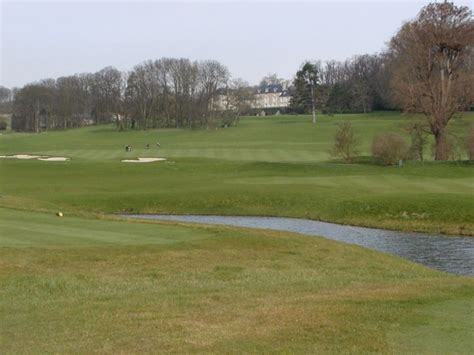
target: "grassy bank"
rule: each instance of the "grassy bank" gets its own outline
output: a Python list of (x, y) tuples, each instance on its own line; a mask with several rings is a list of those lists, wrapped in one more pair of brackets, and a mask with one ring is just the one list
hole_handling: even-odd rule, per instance
[[(291, 216), (383, 228), (474, 235), (474, 190), (473, 167), (467, 163), (445, 162), (407, 163), (402, 168), (376, 166), (367, 157), (373, 136), (381, 132), (395, 131), (403, 134), (407, 119), (396, 113), (375, 113), (366, 115), (344, 115), (320, 118), (314, 127), (307, 116), (287, 116), (242, 119), (237, 127), (207, 131), (178, 130), (170, 129), (118, 133), (112, 126), (95, 127), (36, 135), (26, 134), (12, 134), (0, 137), (0, 154), (29, 153), (72, 157), (70, 162), (62, 163), (0, 159), (0, 206), (53, 211), (62, 210), (75, 214), (124, 212)], [(332, 161), (329, 152), (337, 123), (347, 119), (351, 120), (361, 141), (361, 158), (357, 164), (344, 164)], [(124, 157), (163, 156), (169, 159), (165, 162), (146, 164), (125, 164), (120, 162)], [(474, 120), (474, 115), (469, 114), (453, 122), (452, 130), (461, 136), (466, 123)], [(134, 146), (133, 153), (124, 153), (125, 144)], [(161, 149), (155, 146), (160, 141)]]
[(474, 351), (469, 332), (474, 325), (471, 312), (474, 283), (471, 279), (443, 274), (397, 258), (336, 242), (282, 233), (231, 228), (164, 223), (155, 224), (65, 217), (0, 208), (0, 347), (3, 353), (42, 352), (114, 353), (119, 352), (298, 352), (303, 353), (326, 352), (455, 352), (470, 353)]

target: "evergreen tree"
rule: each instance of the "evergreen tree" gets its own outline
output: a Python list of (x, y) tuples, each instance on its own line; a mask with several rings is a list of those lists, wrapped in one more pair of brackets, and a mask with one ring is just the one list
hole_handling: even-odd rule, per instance
[[(306, 62), (296, 74), (296, 76), (293, 82), (293, 86), (294, 86), (290, 103), (290, 110), (294, 112), (301, 113), (309, 113), (312, 111), (315, 98), (314, 96), (314, 92), (318, 83), (318, 73), (316, 65)], [(313, 89), (313, 96), (312, 93), (312, 87)]]

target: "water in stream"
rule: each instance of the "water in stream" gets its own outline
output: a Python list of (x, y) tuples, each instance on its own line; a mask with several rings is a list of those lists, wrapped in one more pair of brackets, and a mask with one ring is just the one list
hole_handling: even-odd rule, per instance
[(334, 224), (303, 219), (272, 217), (209, 216), (193, 215), (127, 215), (128, 218), (149, 219), (214, 224), (266, 229), (294, 232), (312, 236), (320, 236), (330, 239), (357, 245), (394, 255), (413, 261), (438, 270), (463, 275), (474, 275), (474, 237), (431, 235), (416, 233), (392, 231)]

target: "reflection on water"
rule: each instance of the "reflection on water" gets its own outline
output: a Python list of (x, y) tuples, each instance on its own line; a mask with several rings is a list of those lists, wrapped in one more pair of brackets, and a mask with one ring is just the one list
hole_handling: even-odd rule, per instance
[(212, 224), (217, 224), (294, 232), (312, 236), (320, 236), (330, 239), (358, 245), (401, 257), (427, 266), (436, 269), (462, 275), (474, 275), (474, 237), (431, 235), (407, 232), (399, 232), (359, 227), (341, 225), (302, 219), (271, 217), (211, 216), (189, 215), (126, 215), (130, 218), (165, 220)]

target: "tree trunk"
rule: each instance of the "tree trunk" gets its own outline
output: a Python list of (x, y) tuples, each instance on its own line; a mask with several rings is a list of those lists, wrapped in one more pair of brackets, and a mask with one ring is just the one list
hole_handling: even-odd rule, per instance
[(447, 146), (446, 133), (444, 128), (441, 128), (434, 133), (436, 146), (435, 149), (435, 160), (447, 160), (448, 158)]
[(316, 122), (316, 113), (315, 106), (314, 89), (312, 84), (311, 86), (311, 92), (312, 110), (312, 123), (315, 124)]
[(39, 133), (40, 129), (40, 119), (39, 115), (40, 115), (39, 101), (37, 99), (35, 103), (34, 114), (34, 129), (35, 133)]

